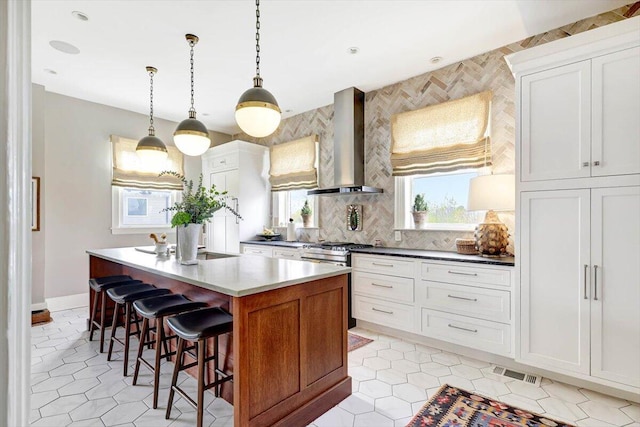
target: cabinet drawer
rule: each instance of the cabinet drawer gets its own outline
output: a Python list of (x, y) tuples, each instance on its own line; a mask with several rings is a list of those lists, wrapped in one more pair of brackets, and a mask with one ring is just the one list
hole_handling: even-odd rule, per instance
[(359, 271), (353, 271), (353, 288), (355, 293), (388, 299), (400, 302), (410, 303), (414, 302), (414, 279), (366, 273)]
[(452, 264), (441, 264), (426, 262), (421, 262), (420, 275), (423, 280), (470, 285), (486, 285), (511, 287), (511, 272), (508, 270), (462, 265), (460, 263)]
[(498, 322), (509, 323), (511, 318), (510, 307), (510, 292), (476, 287), (470, 287), (436, 282), (422, 281), (417, 286), (416, 293), (417, 301), (422, 307)]
[(273, 256), (273, 252), (271, 247), (251, 246), (246, 246), (246, 245), (242, 247), (242, 254), (258, 255), (267, 257), (271, 257)]
[(273, 256), (274, 258), (295, 259), (300, 259), (301, 257), (300, 253), (296, 250), (292, 249), (278, 249), (274, 248), (273, 251)]
[(353, 299), (353, 314), (355, 318), (398, 329), (412, 332), (415, 330), (414, 321), (414, 307), (359, 295), (355, 295)]
[(352, 257), (352, 267), (355, 269), (360, 269), (366, 271), (398, 276), (410, 277), (414, 277), (415, 271), (413, 261), (399, 260), (401, 259), (390, 257), (379, 257), (354, 254)]
[(239, 155), (236, 151), (235, 153), (229, 153), (213, 157), (207, 160), (206, 169), (212, 172), (215, 171), (219, 171), (229, 169), (237, 168), (239, 163)]
[(422, 308), (420, 319), (420, 332), (426, 336), (485, 351), (496, 354), (511, 356), (511, 329), (509, 325), (481, 320)]

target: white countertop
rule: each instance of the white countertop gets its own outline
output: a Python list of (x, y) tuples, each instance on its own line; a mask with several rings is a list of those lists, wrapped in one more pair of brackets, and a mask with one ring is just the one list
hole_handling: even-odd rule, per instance
[(126, 248), (94, 249), (85, 251), (90, 255), (187, 283), (235, 297), (239, 297), (320, 279), (349, 273), (352, 268), (336, 266), (326, 263), (315, 263), (298, 260), (279, 259), (250, 255), (240, 255), (200, 261), (195, 265), (182, 265), (176, 261), (175, 256), (159, 256), (138, 251), (134, 247)]

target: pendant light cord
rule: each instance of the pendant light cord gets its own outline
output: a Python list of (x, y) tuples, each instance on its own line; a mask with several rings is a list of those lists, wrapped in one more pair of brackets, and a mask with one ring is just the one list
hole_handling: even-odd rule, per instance
[(256, 0), (256, 77), (260, 78), (260, 17), (259, 4), (259, 0)]
[(191, 117), (192, 112), (195, 118), (194, 97), (194, 48), (195, 44), (194, 41), (189, 41), (190, 49), (190, 62), (191, 84), (191, 106), (189, 112)]
[(151, 71), (149, 72), (150, 78), (150, 118), (149, 135), (154, 137), (155, 133), (153, 115), (153, 79), (154, 73), (155, 72)]

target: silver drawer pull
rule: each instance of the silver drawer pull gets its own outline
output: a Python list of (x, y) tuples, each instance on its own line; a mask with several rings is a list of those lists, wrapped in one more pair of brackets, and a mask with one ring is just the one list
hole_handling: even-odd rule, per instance
[(600, 161), (594, 161), (594, 166), (600, 166)]
[(478, 331), (477, 329), (471, 329), (460, 327), (450, 324), (448, 324), (448, 327), (453, 328), (470, 332), (475, 333), (479, 332)]
[(391, 264), (381, 263), (372, 262), (372, 265), (379, 266), (388, 267), (392, 267), (395, 265)]
[(380, 312), (383, 313), (391, 315), (393, 315), (393, 311), (387, 311), (378, 309), (374, 307), (372, 307), (372, 311)]
[(468, 301), (477, 302), (477, 298), (471, 298), (461, 297), (453, 295), (446, 295), (450, 298), (464, 300)]
[(371, 283), (372, 287), (373, 286), (385, 288), (391, 289), (394, 287), (391, 285), (387, 285), (379, 284), (372, 282)]
[(224, 159), (219, 162), (222, 164), (226, 164), (226, 160)]
[(287, 254), (283, 253), (278, 255), (281, 255), (279, 256), (288, 257), (292, 257), (296, 256), (292, 254)]
[(478, 276), (478, 274), (476, 273), (472, 273), (458, 272), (449, 270), (448, 273), (451, 274), (461, 275), (470, 276)]
[(590, 166), (590, 162), (583, 162), (582, 166), (584, 167), (588, 167)]

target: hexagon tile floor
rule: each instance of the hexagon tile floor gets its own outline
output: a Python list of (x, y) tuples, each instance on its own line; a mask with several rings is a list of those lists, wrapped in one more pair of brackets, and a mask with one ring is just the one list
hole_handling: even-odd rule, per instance
[[(446, 383), (495, 398), (512, 405), (585, 427), (629, 426), (640, 427), (640, 405), (543, 378), (541, 388), (495, 376), (487, 363), (384, 335), (380, 335), (356, 327), (354, 333), (374, 339), (372, 343), (349, 353), (349, 372), (353, 379), (353, 394), (312, 423), (312, 427), (403, 427), (441, 385)], [(151, 410), (152, 398), (151, 373), (142, 367), (139, 385), (131, 387), (132, 369), (129, 377), (122, 377), (122, 364), (119, 353), (112, 362), (106, 362), (106, 354), (99, 354), (97, 342), (89, 342), (86, 330), (87, 307), (52, 313), (53, 322), (32, 328), (31, 425), (52, 427), (63, 426), (195, 426), (195, 411), (180, 398), (175, 402), (171, 420), (164, 419), (172, 363), (163, 363), (159, 408)], [(233, 407), (225, 401), (206, 393), (205, 425), (212, 427), (233, 427)], [(180, 380), (183, 388), (195, 394), (196, 381), (184, 374)], [(136, 340), (130, 359), (135, 360)]]

